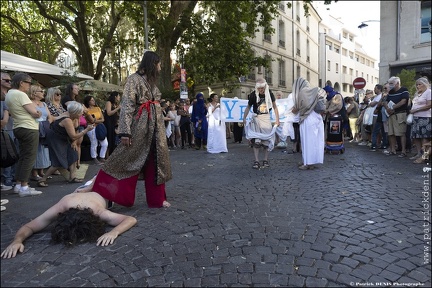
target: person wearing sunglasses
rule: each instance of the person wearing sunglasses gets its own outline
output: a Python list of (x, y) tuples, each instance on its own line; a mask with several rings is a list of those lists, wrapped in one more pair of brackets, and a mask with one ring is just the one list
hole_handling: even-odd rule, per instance
[(19, 144), (20, 157), (16, 165), (16, 172), (15, 177), (17, 182), (14, 188), (14, 192), (19, 194), (20, 197), (32, 196), (42, 194), (42, 192), (28, 186), (28, 182), (34, 165), (36, 160), (39, 140), (39, 123), (36, 118), (41, 117), (42, 113), (36, 109), (36, 105), (31, 101), (28, 95), (32, 82), (31, 77), (25, 73), (17, 73), (12, 77), (11, 88), (6, 95), (5, 100), (13, 119), (13, 132)]
[[(11, 87), (11, 78), (9, 74), (5, 72), (1, 72), (1, 129), (9, 134), (12, 139), (15, 139), (15, 136), (13, 134), (13, 121), (9, 113), (9, 109), (6, 104), (4, 100), (7, 93)], [(13, 182), (15, 170), (15, 165), (13, 165), (2, 169), (2, 176), (1, 191), (7, 191), (13, 189)]]

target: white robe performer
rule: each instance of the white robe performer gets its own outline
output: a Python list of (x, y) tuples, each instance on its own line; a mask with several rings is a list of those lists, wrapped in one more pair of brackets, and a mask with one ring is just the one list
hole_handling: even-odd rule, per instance
[[(259, 143), (267, 147), (268, 151), (272, 151), (274, 147), (275, 138), (275, 134), (277, 126), (272, 126), (270, 115), (270, 110), (273, 106), (272, 104), (272, 100), (275, 101), (274, 96), (271, 96), (269, 88), (266, 81), (264, 79), (262, 83), (257, 83), (254, 92), (248, 97), (256, 97), (257, 113), (254, 113), (254, 111), (249, 111), (252, 116), (250, 120), (246, 122), (245, 129), (245, 133), (246, 139), (250, 140), (255, 139), (255, 144)], [(264, 99), (260, 98), (257, 88), (261, 87), (265, 87)]]
[(310, 87), (310, 84), (304, 78), (298, 78), (293, 85), (293, 89), (294, 107), (299, 111), (300, 119), (300, 131), (303, 165), (298, 168), (303, 169), (313, 169), (313, 164), (323, 164), (324, 160), (324, 144), (325, 140), (324, 133), (324, 125), (322, 116), (314, 111), (315, 105), (317, 104), (319, 95), (323, 93), (322, 89), (318, 87), (314, 88)]
[(225, 123), (222, 119), (221, 114), (221, 110), (218, 105), (216, 109), (211, 103), (208, 109), (208, 128), (207, 149), (208, 153), (215, 153), (228, 152), (226, 138), (226, 127)]

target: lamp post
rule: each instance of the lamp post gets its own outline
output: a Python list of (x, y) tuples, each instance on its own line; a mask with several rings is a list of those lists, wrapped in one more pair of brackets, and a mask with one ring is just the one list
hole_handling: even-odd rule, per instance
[(117, 29), (116, 31), (117, 43), (117, 55), (118, 59), (116, 65), (118, 69), (118, 74), (119, 78), (118, 79), (118, 83), (116, 84), (120, 85), (122, 80), (121, 65), (121, 56), (120, 45), (120, 41)]
[(366, 21), (362, 21), (360, 25), (357, 27), (360, 29), (364, 28), (370, 25), (364, 23), (371, 22), (380, 22), (380, 20), (368, 20)]
[(144, 18), (145, 40), (144, 38), (145, 46), (146, 51), (148, 48), (148, 33), (147, 16), (147, 1), (143, 1), (143, 6)]
[(110, 64), (111, 64), (109, 59), (111, 54), (113, 51), (113, 47), (109, 45), (105, 47), (105, 51), (108, 56), (108, 83), (111, 83), (111, 68)]

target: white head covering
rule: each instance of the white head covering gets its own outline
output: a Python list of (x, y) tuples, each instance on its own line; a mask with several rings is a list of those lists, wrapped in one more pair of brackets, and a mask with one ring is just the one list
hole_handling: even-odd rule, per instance
[(266, 80), (261, 78), (256, 81), (255, 90), (257, 102), (258, 104), (259, 99), (259, 95), (258, 88), (262, 88), (265, 87), (265, 100), (267, 111), (267, 113), (269, 113), (269, 109), (272, 107), (272, 103), (270, 95), (269, 87), (267, 84)]

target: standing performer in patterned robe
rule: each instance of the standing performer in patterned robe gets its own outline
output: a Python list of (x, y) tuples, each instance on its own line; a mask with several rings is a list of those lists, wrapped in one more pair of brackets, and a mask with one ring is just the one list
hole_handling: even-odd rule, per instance
[(125, 84), (122, 98), (118, 129), (121, 142), (113, 152), (97, 175), (94, 181), (92, 190), (99, 193), (105, 198), (121, 205), (129, 207), (134, 204), (136, 186), (139, 174), (143, 171), (144, 177), (147, 203), (149, 207), (167, 207), (171, 206), (166, 200), (165, 183), (172, 178), (168, 147), (166, 139), (163, 115), (160, 103), (161, 94), (156, 85), (158, 76), (161, 69), (159, 56), (155, 53), (147, 50), (144, 54), (137, 72), (129, 76)]

